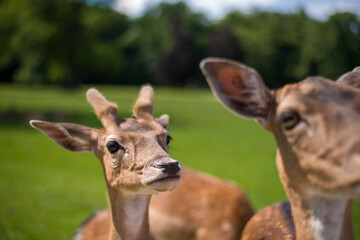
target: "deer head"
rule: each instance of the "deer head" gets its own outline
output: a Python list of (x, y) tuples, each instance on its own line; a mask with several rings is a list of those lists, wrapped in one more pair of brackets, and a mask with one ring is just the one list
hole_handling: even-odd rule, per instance
[(153, 90), (150, 86), (144, 86), (141, 90), (138, 98), (133, 108), (133, 112), (136, 118), (128, 118), (120, 121), (116, 104), (108, 101), (95, 89), (89, 89), (86, 95), (88, 101), (94, 109), (97, 116), (105, 129), (96, 129), (70, 123), (52, 123), (43, 121), (31, 120), (30, 125), (39, 130), (49, 137), (58, 144), (68, 150), (76, 152), (83, 151), (87, 151), (92, 153), (100, 159), (104, 172), (108, 188), (118, 191), (129, 193), (134, 193), (149, 194), (171, 190), (180, 183), (181, 169), (178, 162), (169, 156), (168, 152), (168, 144), (171, 138), (166, 130), (169, 119), (168, 115), (163, 115), (159, 118), (153, 118), (152, 108)]
[(360, 91), (357, 87), (360, 82), (360, 72), (356, 70), (343, 76), (336, 82), (320, 77), (309, 77), (299, 83), (287, 85), (280, 89), (272, 91), (266, 88), (259, 74), (253, 69), (245, 65), (229, 60), (214, 58), (202, 60), (201, 68), (213, 92), (222, 103), (235, 113), (241, 116), (254, 119), (266, 129), (274, 134), (278, 145), (277, 164), (281, 180), (289, 195), (289, 189), (294, 189), (303, 194), (326, 196), (337, 198), (360, 198)]

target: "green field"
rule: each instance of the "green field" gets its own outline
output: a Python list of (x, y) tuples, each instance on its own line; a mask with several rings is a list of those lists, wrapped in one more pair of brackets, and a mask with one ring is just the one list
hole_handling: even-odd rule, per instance
[[(39, 132), (31, 128), (28, 123), (29, 119), (49, 119), (55, 121), (69, 121), (94, 127), (100, 127), (100, 124), (85, 98), (86, 87), (71, 91), (50, 87), (0, 85), (0, 239), (71, 239), (75, 230), (84, 219), (95, 210), (106, 207), (106, 196), (102, 170), (99, 161), (89, 153), (71, 153), (61, 148)], [(236, 182), (243, 187), (248, 194), (254, 207), (258, 209), (286, 198), (278, 177), (275, 165), (275, 142), (272, 135), (250, 120), (240, 119), (222, 107), (209, 90), (155, 88), (154, 108), (155, 116), (167, 112), (171, 118), (169, 129), (173, 140), (170, 145), (170, 154), (186, 166)], [(130, 117), (132, 105), (136, 98), (139, 88), (131, 87), (98, 86), (97, 88), (110, 100), (118, 103), (120, 117)], [(353, 210), (354, 230), (356, 239), (360, 240), (360, 203), (356, 202)]]

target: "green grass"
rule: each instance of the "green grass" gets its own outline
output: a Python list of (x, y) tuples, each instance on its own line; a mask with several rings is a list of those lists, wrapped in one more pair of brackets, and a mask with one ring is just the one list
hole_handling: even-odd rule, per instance
[[(27, 122), (28, 118), (42, 117), (42, 113), (53, 112), (53, 120), (62, 120), (64, 116), (57, 113), (67, 113), (72, 122), (93, 127), (101, 127), (85, 97), (86, 87), (72, 91), (42, 86), (22, 86), (0, 85), (0, 112), (27, 113), (24, 121), (24, 115), (14, 115), (11, 122), (0, 119), (0, 239), (70, 239), (78, 225), (94, 210), (106, 207), (105, 185), (100, 164), (96, 158), (89, 153), (72, 153), (64, 150), (39, 132), (31, 128)], [(260, 209), (275, 202), (287, 199), (280, 183), (275, 165), (275, 142), (271, 134), (265, 131), (253, 121), (241, 119), (228, 111), (218, 103), (209, 90), (196, 90), (155, 88), (154, 111), (156, 116), (167, 112), (171, 118), (169, 129), (174, 140), (170, 145), (170, 154), (184, 165), (236, 182), (243, 187), (248, 194), (254, 207)], [(118, 103), (120, 117), (130, 117), (132, 105), (138, 93), (138, 88), (128, 87), (99, 86), (98, 88), (110, 100)], [(360, 203), (356, 202), (353, 209), (354, 229), (356, 239), (360, 240)]]

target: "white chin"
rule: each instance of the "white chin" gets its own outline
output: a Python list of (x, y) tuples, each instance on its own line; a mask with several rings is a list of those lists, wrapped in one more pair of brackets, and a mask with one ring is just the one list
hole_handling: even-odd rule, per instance
[(156, 191), (161, 192), (173, 190), (180, 182), (180, 177), (169, 177), (158, 180), (156, 180), (148, 184), (148, 187), (155, 190)]

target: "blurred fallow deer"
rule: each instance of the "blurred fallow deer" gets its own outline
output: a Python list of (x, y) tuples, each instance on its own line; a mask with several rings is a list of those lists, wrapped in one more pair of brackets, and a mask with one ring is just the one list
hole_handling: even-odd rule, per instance
[(300, 240), (353, 240), (353, 235), (351, 219), (351, 199), (360, 199), (360, 88), (360, 67), (342, 76), (336, 82), (320, 77), (309, 77), (298, 83), (286, 85), (278, 90), (270, 91), (265, 87), (259, 74), (253, 69), (245, 65), (230, 60), (215, 58), (210, 58), (202, 61), (200, 66), (215, 96), (229, 109), (242, 117), (255, 119), (262, 127), (274, 134), (277, 144), (277, 154), (276, 163), (281, 182), (291, 203), (277, 203), (266, 208), (254, 215), (245, 228), (242, 236), (243, 240), (295, 239)]
[[(246, 223), (253, 214), (252, 208), (244, 192), (234, 184), (226, 182), (210, 176), (184, 168), (180, 185), (179, 180), (182, 171), (178, 162), (172, 159), (168, 154), (168, 145), (171, 138), (166, 130), (169, 120), (169, 115), (163, 115), (159, 118), (153, 118), (152, 109), (153, 89), (149, 86), (145, 86), (141, 90), (133, 109), (136, 119), (130, 118), (119, 121), (117, 107), (114, 103), (108, 101), (95, 89), (87, 90), (87, 98), (103, 125), (106, 129), (96, 129), (69, 123), (53, 123), (41, 121), (31, 121), (31, 125), (47, 135), (61, 146), (70, 151), (89, 151), (99, 158), (104, 171), (110, 203), (110, 209), (97, 212), (90, 217), (77, 232), (75, 239), (91, 240), (112, 239), (132, 240), (137, 239), (149, 239), (153, 236), (156, 240), (206, 240), (215, 240), (219, 239), (230, 240), (240, 239), (241, 233)], [(159, 192), (164, 193), (153, 195), (150, 203), (150, 196)], [(165, 192), (174, 189), (174, 191)]]

